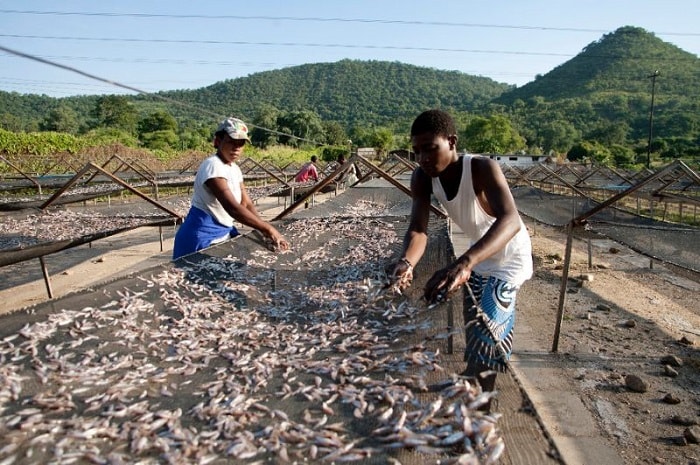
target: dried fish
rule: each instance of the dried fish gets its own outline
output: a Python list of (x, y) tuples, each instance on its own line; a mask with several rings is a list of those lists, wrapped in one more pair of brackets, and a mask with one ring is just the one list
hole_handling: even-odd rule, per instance
[[(452, 374), (439, 391), (428, 393), (426, 373), (442, 373), (441, 354), (433, 344), (450, 331), (435, 327), (405, 295), (388, 295), (383, 289), (383, 268), (399, 238), (392, 223), (359, 214), (353, 217), (299, 219), (284, 225), (283, 233), (295, 240), (290, 253), (278, 255), (264, 251), (244, 257), (208, 257), (162, 269), (131, 282), (132, 288), (105, 290), (104, 303), (58, 310), (45, 317), (32, 316), (22, 328), (0, 338), (0, 428), (11, 447), (0, 447), (0, 462), (135, 464), (167, 463), (192, 464), (250, 460), (289, 462), (357, 462), (397, 449), (409, 449), (439, 457), (450, 456), (451, 463), (487, 463), (498, 459), (504, 448), (496, 418), (473, 411), (493, 395)], [(423, 343), (402, 344), (403, 334), (425, 334)], [(372, 429), (370, 438), (347, 426), (352, 420)], [(313, 255), (306, 254), (316, 241), (324, 243)], [(362, 204), (368, 212), (375, 206)]]

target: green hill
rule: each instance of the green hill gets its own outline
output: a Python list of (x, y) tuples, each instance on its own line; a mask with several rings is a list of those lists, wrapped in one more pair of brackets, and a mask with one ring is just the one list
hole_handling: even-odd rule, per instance
[[(639, 153), (646, 152), (652, 91), (655, 97), (653, 126), (655, 151), (671, 157), (700, 155), (700, 59), (640, 28), (625, 26), (586, 46), (580, 54), (530, 83), (499, 96), (492, 103), (491, 110), (506, 111), (528, 141), (528, 146), (567, 151), (575, 141), (593, 141), (608, 147), (619, 145), (633, 148)], [(654, 83), (649, 77), (659, 71)]]
[[(651, 76), (656, 70), (654, 119), (655, 151), (670, 157), (700, 155), (700, 59), (640, 28), (625, 26), (586, 46), (580, 54), (518, 89), (486, 78), (393, 62), (344, 60), (333, 63), (315, 63), (269, 71), (223, 81), (201, 89), (169, 91), (156, 94), (123, 97), (137, 114), (131, 120), (131, 130), (136, 127), (136, 120), (159, 110), (175, 117), (180, 133), (171, 137), (184, 139), (183, 133), (206, 139), (216, 115), (236, 115), (252, 121), (270, 108), (278, 113), (309, 112), (345, 131), (359, 127), (387, 127), (402, 134), (413, 117), (424, 109), (438, 107), (453, 111), (463, 123), (473, 116), (505, 116), (525, 139), (530, 150), (566, 152), (576, 143), (589, 141), (609, 147), (618, 146), (642, 151), (646, 143), (652, 87)], [(72, 124), (78, 134), (107, 123), (96, 107), (105, 96), (82, 96), (57, 99), (45, 96), (0, 92), (0, 127), (14, 131), (31, 131), (54, 126), (46, 124), (47, 115)], [(268, 127), (286, 128), (273, 117)]]
[(541, 96), (548, 100), (589, 97), (604, 94), (649, 95), (651, 82), (648, 77), (655, 71), (659, 70), (660, 76), (657, 82), (660, 96), (697, 99), (700, 95), (700, 61), (698, 57), (660, 39), (641, 28), (627, 26), (618, 29), (585, 47), (580, 54), (526, 85), (503, 94), (494, 101), (511, 105), (516, 99), (526, 100), (536, 96)]
[[(394, 123), (396, 119), (406, 119), (427, 108), (439, 107), (462, 111), (474, 111), (513, 87), (484, 77), (477, 77), (454, 71), (445, 71), (394, 62), (343, 60), (338, 62), (309, 64), (253, 74), (245, 77), (222, 81), (202, 89), (159, 92), (155, 95), (128, 96), (142, 116), (155, 109), (166, 109), (180, 121), (210, 121), (213, 114), (236, 115), (251, 119), (260, 107), (271, 106), (283, 111), (310, 110), (316, 112), (323, 120), (339, 122), (343, 127), (358, 124), (380, 125)], [(91, 110), (101, 96), (80, 96), (57, 99), (42, 95), (23, 95), (0, 91), (0, 127), (12, 130), (37, 130), (50, 109), (62, 106), (72, 108), (80, 120), (80, 127), (90, 126)], [(183, 105), (169, 104), (162, 99), (175, 100)]]
[(202, 89), (187, 91), (165, 92), (159, 95), (204, 107), (227, 114), (237, 114), (250, 118), (261, 105), (270, 105), (284, 111), (313, 109), (323, 120), (336, 121), (348, 126), (360, 123), (380, 125), (393, 122), (397, 119), (404, 119), (428, 108), (440, 107), (463, 111), (474, 111), (512, 87), (483, 77), (477, 77), (454, 71), (443, 71), (394, 62), (343, 60), (335, 63), (309, 64), (253, 74), (247, 77), (223, 81)]

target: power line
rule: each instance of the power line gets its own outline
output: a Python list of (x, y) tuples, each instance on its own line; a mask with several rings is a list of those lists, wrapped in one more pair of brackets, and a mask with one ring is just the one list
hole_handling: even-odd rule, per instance
[(424, 47), (410, 46), (368, 45), (326, 43), (282, 42), (227, 41), (223, 40), (166, 39), (113, 38), (105, 37), (53, 36), (7, 34), (0, 34), (0, 37), (49, 40), (64, 40), (110, 42), (156, 43), (177, 44), (196, 44), (229, 45), (263, 46), (286, 47), (336, 48), (392, 50), (402, 50), (436, 52), (454, 52), (488, 54), (500, 54), (546, 56), (571, 57), (571, 54), (544, 52), (505, 51), (493, 50)]
[[(509, 29), (572, 32), (606, 33), (611, 31), (600, 29), (555, 27), (541, 26), (497, 24), (432, 21), (381, 19), (365, 18), (319, 17), (303, 17), (256, 15), (247, 16), (241, 15), (164, 14), (92, 12), (58, 11), (12, 10), (0, 9), (0, 13), (40, 15), (111, 17), (147, 18), (182, 19), (233, 20), (251, 20), (311, 22), (331, 22), (354, 23), (385, 24), (392, 24), (412, 26), (435, 26), (498, 29)], [(673, 31), (675, 32), (657, 32), (656, 35), (689, 36), (700, 36), (700, 33)]]
[[(399, 50), (431, 52), (471, 53), (478, 54), (498, 54), (522, 56), (546, 56), (572, 58), (577, 55), (565, 53), (518, 51), (474, 49), (407, 46), (374, 45), (323, 43), (284, 42), (225, 41), (221, 40), (168, 39), (113, 38), (103, 37), (57, 36), (24, 35), (14, 34), (0, 34), (0, 37), (45, 40), (64, 40), (110, 42), (183, 44), (228, 45), (287, 47), (336, 48), (383, 50)], [(598, 55), (587, 53), (585, 58), (610, 58), (645, 59), (649, 57), (637, 57), (609, 55)], [(666, 60), (677, 60), (674, 58), (667, 58)]]
[[(267, 42), (245, 41), (207, 40), (183, 39), (155, 39), (100, 37), (66, 36), (51, 36), (8, 34), (0, 34), (0, 37), (45, 40), (63, 40), (109, 42), (159, 43), (190, 44), (231, 45), (288, 47), (337, 48), (362, 49), (399, 50), (436, 52), (447, 52), (491, 54), (523, 55), (565, 57), (574, 57), (569, 53), (538, 52), (498, 50), (431, 47), (402, 46), (358, 44), (323, 43), (313, 42)], [(623, 56), (586, 54), (587, 57), (598, 58), (619, 58)], [(201, 61), (206, 65), (213, 62)], [(630, 58), (626, 54), (624, 58)], [(228, 64), (231, 62), (220, 62)]]
[(125, 58), (117, 57), (109, 58), (101, 56), (97, 57), (83, 56), (53, 55), (36, 55), (48, 59), (56, 59), (76, 61), (91, 61), (104, 62), (127, 63), (142, 63), (165, 64), (184, 64), (207, 65), (228, 66), (247, 67), (276, 66), (274, 67), (285, 66), (293, 66), (289, 63), (263, 62), (237, 61), (222, 61), (202, 60), (198, 59), (194, 60), (175, 59), (165, 58)]

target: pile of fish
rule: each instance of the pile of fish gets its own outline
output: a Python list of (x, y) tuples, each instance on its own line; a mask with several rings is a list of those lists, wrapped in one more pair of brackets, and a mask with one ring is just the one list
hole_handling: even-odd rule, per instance
[[(140, 200), (129, 205), (129, 211), (125, 211), (117, 205), (111, 210), (85, 208), (81, 210), (75, 209), (65, 209), (49, 210), (24, 216), (5, 216), (0, 223), (0, 250), (23, 248), (46, 242), (74, 239), (99, 233), (140, 227), (161, 219), (169, 218), (168, 214), (149, 203)], [(175, 196), (159, 202), (185, 218), (190, 207), (190, 198)], [(253, 187), (248, 190), (251, 200), (267, 197), (279, 191), (283, 188), (278, 184), (272, 184), (265, 186)]]
[(160, 220), (171, 218), (168, 214), (160, 210), (151, 209), (150, 211), (126, 213), (89, 211), (51, 210), (22, 217), (5, 217), (0, 224), (0, 250), (29, 247), (41, 243), (75, 239), (104, 232), (136, 228)]
[[(443, 370), (436, 340), (448, 336), (430, 322), (431, 313), (405, 296), (389, 292), (384, 271), (400, 241), (393, 222), (371, 217), (294, 219), (279, 228), (293, 242), (291, 252), (276, 254), (254, 244), (239, 255), (190, 257), (135, 279), (127, 287), (97, 292), (94, 306), (66, 307), (40, 316), (38, 309), (28, 311), (29, 324), (14, 330), (0, 329), (0, 463), (190, 464), (223, 463), (437, 463), (479, 464), (496, 463), (504, 447), (496, 416), (476, 411), (495, 393), (482, 391), (474, 382)], [(426, 375), (438, 373), (440, 382), (429, 384)]]

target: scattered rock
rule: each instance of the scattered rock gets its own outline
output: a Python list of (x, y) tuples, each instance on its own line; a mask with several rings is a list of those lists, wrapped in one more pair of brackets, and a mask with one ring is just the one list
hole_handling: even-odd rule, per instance
[(667, 463), (666, 462), (666, 460), (662, 457), (658, 457), (658, 456), (654, 458), (654, 463), (663, 464)]
[(604, 311), (608, 312), (611, 311), (611, 307), (609, 305), (601, 303), (598, 303), (596, 307), (597, 310)]
[(636, 320), (632, 319), (628, 319), (630, 320), (625, 320), (622, 322), (622, 326), (629, 328), (633, 328), (637, 326)]
[(557, 264), (556, 266), (555, 264), (554, 270), (563, 270), (563, 265), (561, 264)]
[(591, 282), (594, 280), (594, 275), (589, 273), (584, 273), (586, 274), (581, 274), (578, 279), (580, 279), (583, 283), (584, 281)]
[(677, 356), (673, 355), (667, 355), (661, 358), (661, 363), (667, 365), (675, 367), (680, 367), (684, 364), (681, 358)]
[(678, 342), (681, 344), (691, 346), (695, 345), (694, 344), (694, 342), (686, 337), (687, 336), (683, 336)]
[(673, 368), (669, 365), (664, 365), (664, 372), (663, 374), (670, 377), (677, 377), (679, 373)]
[(683, 435), (685, 439), (686, 439), (688, 443), (697, 444), (700, 442), (700, 431), (698, 428), (694, 427), (689, 427), (684, 430)]
[(621, 250), (615, 247), (610, 247), (609, 249), (609, 253), (614, 254), (618, 254), (620, 251)]
[(105, 258), (104, 257), (100, 257), (94, 262), (99, 263), (101, 263), (105, 262)]
[(695, 426), (697, 425), (697, 421), (691, 418), (687, 417), (683, 417), (678, 415), (674, 415), (674, 416), (670, 418), (669, 422), (677, 425), (690, 427)]
[(595, 265), (597, 269), (604, 269), (606, 270), (611, 268), (610, 264), (606, 263), (600, 263)]
[(70, 270), (66, 270), (61, 273), (63, 275), (70, 275), (71, 273), (71, 271)]
[(635, 392), (643, 393), (647, 391), (649, 386), (648, 383), (638, 376), (633, 374), (629, 374), (625, 376), (625, 384), (627, 388)]
[(561, 261), (562, 259), (562, 257), (560, 253), (552, 253), (554, 254), (550, 254), (546, 255), (546, 258), (553, 260)]
[(681, 399), (674, 395), (670, 393), (669, 393), (664, 396), (663, 401), (664, 403), (673, 405), (681, 403)]

